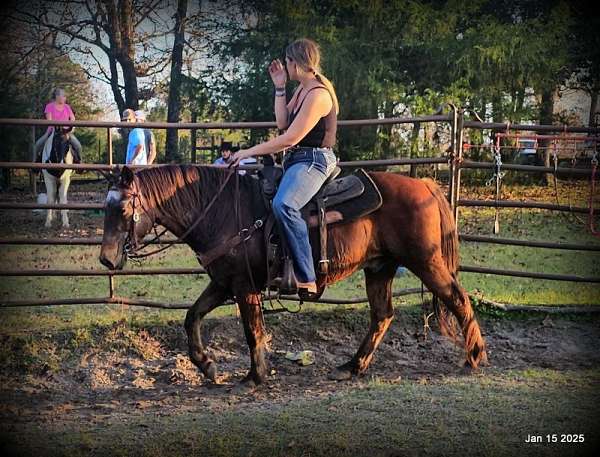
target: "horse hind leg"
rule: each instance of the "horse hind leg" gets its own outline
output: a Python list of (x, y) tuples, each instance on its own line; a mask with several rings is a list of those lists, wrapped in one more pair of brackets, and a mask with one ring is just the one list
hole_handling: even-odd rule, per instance
[(378, 270), (365, 268), (366, 289), (370, 307), (370, 327), (357, 352), (350, 361), (338, 367), (329, 375), (329, 379), (342, 380), (350, 379), (353, 374), (365, 374), (372, 360), (373, 355), (383, 338), (394, 316), (394, 311), (392, 303), (392, 282), (398, 265), (394, 263), (393, 265), (389, 264)]
[[(450, 273), (440, 255), (421, 267), (413, 270), (426, 286), (452, 313), (456, 318), (460, 326), (464, 339), (464, 347), (466, 355), (465, 366), (475, 368), (487, 361), (486, 345), (482, 335), (480, 327), (477, 321), (469, 298), (466, 292), (461, 286), (455, 276)], [(438, 304), (436, 312), (442, 333), (456, 340), (453, 323), (449, 321), (451, 317), (443, 306)]]

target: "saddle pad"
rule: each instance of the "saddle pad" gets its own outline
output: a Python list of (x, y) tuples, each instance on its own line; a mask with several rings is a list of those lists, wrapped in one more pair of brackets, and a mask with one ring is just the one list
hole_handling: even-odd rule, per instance
[[(357, 169), (354, 174), (340, 179), (353, 178), (359, 180), (362, 185), (363, 191), (359, 195), (352, 198), (345, 198), (337, 201), (334, 199), (329, 200), (326, 205), (327, 213), (332, 212), (338, 213), (328, 224), (349, 222), (358, 219), (371, 213), (380, 208), (383, 203), (381, 193), (372, 179), (363, 169)], [(303, 216), (310, 226), (314, 226), (316, 211), (316, 205), (312, 201), (303, 208), (302, 213)], [(337, 180), (328, 185), (336, 184)]]

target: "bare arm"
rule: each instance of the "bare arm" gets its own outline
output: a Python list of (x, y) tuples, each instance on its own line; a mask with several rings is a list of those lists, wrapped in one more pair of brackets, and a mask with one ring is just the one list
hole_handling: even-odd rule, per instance
[[(268, 70), (276, 90), (285, 90), (287, 79), (286, 71), (282, 63), (277, 58), (270, 63)], [(288, 107), (286, 103), (286, 99), (285, 94), (280, 96), (276, 95), (274, 97), (274, 109), (277, 127), (282, 130), (288, 127)]]
[(143, 145), (140, 144), (136, 146), (133, 156), (131, 160), (128, 164), (130, 164), (134, 162), (137, 157), (141, 152), (143, 148)]
[(286, 132), (266, 142), (258, 144), (253, 147), (235, 154), (233, 163), (238, 164), (240, 160), (247, 157), (264, 155), (274, 153), (295, 145), (316, 125), (320, 118), (326, 115), (331, 111), (333, 102), (325, 88), (321, 90), (315, 90), (308, 94), (298, 114)]
[(283, 130), (287, 128), (288, 118), (288, 111), (286, 103), (286, 99), (285, 95), (283, 96), (279, 96), (275, 95), (274, 108), (277, 127), (279, 130)]
[(151, 141), (150, 144), (150, 149), (149, 153), (148, 164), (152, 164), (154, 161), (156, 157), (156, 146), (154, 141)]
[[(75, 116), (72, 110), (70, 108), (70, 111), (69, 120), (74, 121), (76, 120)], [(76, 129), (75, 128), (73, 125), (71, 128), (71, 132), (72, 132)]]

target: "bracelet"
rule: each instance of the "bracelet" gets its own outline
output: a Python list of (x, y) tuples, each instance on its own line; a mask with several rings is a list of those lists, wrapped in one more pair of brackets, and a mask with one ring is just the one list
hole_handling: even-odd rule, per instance
[(286, 95), (286, 91), (285, 87), (281, 88), (275, 88), (275, 96), (284, 96)]

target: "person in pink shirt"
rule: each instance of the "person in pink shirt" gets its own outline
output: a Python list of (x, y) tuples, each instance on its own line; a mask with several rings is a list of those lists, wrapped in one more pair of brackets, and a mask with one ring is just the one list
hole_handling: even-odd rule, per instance
[[(51, 120), (57, 120), (64, 121), (75, 120), (75, 116), (71, 108), (66, 102), (66, 98), (65, 91), (61, 88), (56, 88), (53, 92), (53, 101), (47, 104), (44, 111), (46, 119)], [(73, 151), (73, 158), (75, 163), (81, 162), (81, 152), (82, 148), (80, 143), (73, 133), (74, 127), (69, 134), (71, 144)], [(36, 154), (40, 154), (48, 137), (53, 131), (53, 127), (49, 127), (45, 133), (36, 143)]]

